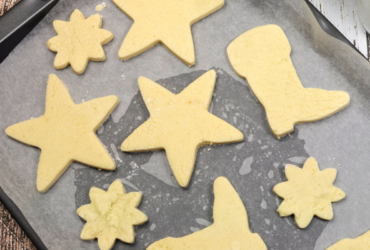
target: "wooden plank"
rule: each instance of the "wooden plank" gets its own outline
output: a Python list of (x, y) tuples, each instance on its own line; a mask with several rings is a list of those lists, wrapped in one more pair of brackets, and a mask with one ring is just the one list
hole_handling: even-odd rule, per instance
[(0, 250), (37, 250), (24, 232), (20, 227), (15, 221), (7, 210), (0, 201)]
[(342, 33), (366, 58), (369, 58), (369, 53), (367, 35), (366, 31), (362, 26), (356, 11), (355, 0), (308, 0)]
[(15, 5), (19, 2), (21, 1), (19, 0), (0, 0), (0, 16), (4, 15), (4, 14), (8, 11)]

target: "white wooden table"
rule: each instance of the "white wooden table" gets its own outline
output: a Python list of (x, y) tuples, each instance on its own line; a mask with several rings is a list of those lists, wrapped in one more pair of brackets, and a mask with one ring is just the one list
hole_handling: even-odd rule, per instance
[(357, 14), (355, 4), (355, 0), (308, 0), (340, 31), (366, 58), (370, 59), (370, 36), (366, 32), (361, 23)]

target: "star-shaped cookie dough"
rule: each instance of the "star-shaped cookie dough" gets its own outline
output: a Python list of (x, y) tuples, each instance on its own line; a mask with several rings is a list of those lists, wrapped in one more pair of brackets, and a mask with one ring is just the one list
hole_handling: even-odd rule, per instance
[(61, 69), (67, 67), (70, 63), (73, 70), (78, 74), (82, 74), (86, 68), (89, 60), (96, 61), (104, 61), (106, 57), (102, 46), (110, 42), (113, 38), (113, 34), (109, 31), (101, 29), (102, 23), (102, 17), (98, 14), (93, 15), (85, 19), (84, 15), (78, 10), (76, 9), (72, 14), (69, 22), (59, 20), (55, 20), (53, 23), (54, 28), (58, 35), (48, 40), (47, 47), (52, 51), (57, 53), (54, 62), (54, 67), (57, 69)]
[(268, 250), (264, 242), (258, 234), (251, 232), (248, 223), (248, 218), (246, 210), (241, 199), (229, 181), (224, 177), (218, 177), (214, 183), (214, 193), (215, 197), (213, 209), (213, 213), (214, 223), (210, 226), (202, 230), (180, 238), (176, 238), (168, 237), (158, 241), (149, 246), (147, 250), (226, 250)]
[(114, 161), (104, 146), (95, 134), (95, 132), (102, 124), (120, 101), (115, 95), (95, 99), (76, 105), (73, 101), (66, 87), (60, 79), (55, 75), (51, 74), (48, 81), (46, 99), (45, 114), (37, 118), (18, 123), (11, 126), (6, 129), (6, 134), (11, 137), (26, 144), (41, 148), (41, 154), (38, 167), (37, 180), (37, 187), (38, 191), (43, 193), (51, 187), (74, 160), (100, 169), (110, 170), (114, 170), (116, 166)]
[(347, 238), (340, 241), (328, 248), (326, 249), (329, 250), (366, 250), (370, 249), (370, 231), (369, 231), (364, 234), (360, 236), (355, 239), (349, 239)]
[(314, 215), (315, 215), (324, 220), (331, 220), (333, 217), (333, 212), (331, 203), (339, 201), (345, 198), (345, 193), (332, 185), (336, 177), (337, 171), (331, 168), (320, 171), (316, 160), (312, 156), (306, 160), (302, 169), (290, 164), (286, 165), (285, 170), (288, 181), (276, 185), (273, 190), (278, 196), (284, 199), (284, 200), (277, 210), (280, 216), (284, 217), (294, 214), (297, 225), (301, 228), (306, 228), (311, 221)]
[(191, 25), (221, 8), (224, 4), (224, 0), (159, 0), (155, 1), (149, 0), (113, 0), (114, 3), (125, 13), (135, 21), (125, 38), (118, 54), (121, 60), (127, 60), (145, 51), (156, 44), (160, 42), (178, 57), (191, 67), (195, 62), (195, 56), (194, 47), (191, 30)]
[(133, 132), (121, 145), (122, 150), (128, 152), (149, 151), (161, 149), (165, 149), (168, 160), (176, 179), (180, 186), (187, 187), (189, 183), (193, 170), (196, 158), (197, 150), (201, 145), (229, 143), (242, 141), (244, 138), (241, 132), (229, 124), (208, 112), (212, 97), (216, 78), (216, 71), (210, 70), (197, 79), (187, 87), (180, 93), (176, 95), (154, 82), (144, 77), (140, 77), (138, 81), (140, 90), (151, 117)]
[(92, 240), (98, 237), (98, 245), (101, 250), (108, 250), (112, 248), (116, 239), (120, 240), (127, 243), (134, 243), (135, 238), (134, 225), (140, 225), (147, 221), (148, 217), (143, 213), (137, 209), (142, 197), (142, 193), (136, 192), (126, 193), (125, 189), (120, 180), (115, 180), (109, 187), (107, 192), (101, 189), (94, 187), (91, 188), (89, 193), (91, 204), (84, 205), (77, 209), (78, 215), (87, 222), (84, 227), (81, 233), (81, 239), (86, 240)]

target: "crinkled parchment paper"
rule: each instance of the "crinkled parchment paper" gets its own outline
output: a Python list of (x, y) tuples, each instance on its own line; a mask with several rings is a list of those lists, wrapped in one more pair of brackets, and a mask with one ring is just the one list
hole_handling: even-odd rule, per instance
[[(370, 182), (370, 135), (369, 128), (370, 88), (368, 79), (370, 64), (351, 48), (323, 32), (316, 22), (304, 1), (272, 0), (227, 0), (223, 8), (192, 26), (196, 53), (196, 65), (189, 68), (160, 44), (136, 57), (124, 62), (118, 60), (118, 50), (132, 23), (131, 19), (123, 13), (111, 2), (107, 2), (107, 7), (103, 12), (103, 28), (111, 31), (115, 36), (114, 40), (104, 47), (107, 57), (105, 62), (90, 62), (84, 75), (76, 75), (70, 67), (57, 71), (53, 67), (54, 54), (46, 48), (47, 40), (56, 35), (52, 25), (53, 19), (68, 20), (74, 9), (78, 8), (87, 16), (95, 13), (95, 6), (102, 2), (95, 0), (65, 0), (59, 2), (40, 24), (31, 32), (0, 66), (0, 151), (0, 185), (21, 210), (44, 243), (50, 249), (98, 249), (96, 241), (82, 241), (79, 237), (84, 223), (75, 212), (77, 207), (89, 203), (88, 192), (93, 185), (105, 189), (114, 179), (121, 179), (128, 191), (141, 191), (144, 197), (139, 208), (150, 217), (147, 223), (136, 228), (136, 243), (131, 246), (117, 241), (116, 249), (144, 249), (148, 244), (167, 236), (179, 237), (201, 229), (212, 223), (213, 181), (219, 176), (227, 177), (240, 195), (247, 209), (252, 232), (259, 233), (269, 249), (323, 249), (345, 237), (356, 237), (370, 229), (370, 192), (368, 187)], [(211, 67), (217, 71), (218, 77), (211, 107), (212, 113), (237, 127), (244, 133), (245, 142), (200, 149), (192, 179), (187, 189), (179, 188), (169, 168), (164, 152), (124, 153), (119, 150), (120, 144), (131, 132), (148, 118), (149, 114), (138, 91), (137, 77), (144, 76), (156, 81), (176, 94)], [(233, 71), (227, 59), (226, 48), (238, 35), (252, 28), (267, 24), (277, 24), (285, 30), (292, 47), (292, 59), (304, 86), (347, 91), (351, 96), (351, 105), (336, 115), (315, 123), (298, 125), (293, 133), (279, 141), (274, 138), (267, 123), (264, 110), (251, 93), (245, 80), (238, 77)], [(15, 141), (5, 135), (4, 130), (9, 125), (44, 114), (46, 84), (49, 73), (55, 73), (64, 81), (76, 103), (111, 94), (117, 95), (121, 101), (118, 107), (99, 130), (97, 134), (117, 163), (117, 170), (113, 172), (101, 171), (77, 163), (73, 164), (48, 192), (40, 195), (36, 189), (36, 174), (40, 150)], [(318, 160), (321, 169), (330, 168), (339, 169), (335, 185), (346, 192), (346, 199), (334, 205), (334, 219), (328, 222), (315, 218), (307, 229), (301, 230), (296, 226), (292, 217), (279, 218), (276, 209), (281, 201), (272, 192), (272, 186), (285, 180), (284, 165), (290, 163), (300, 166), (309, 155)]]

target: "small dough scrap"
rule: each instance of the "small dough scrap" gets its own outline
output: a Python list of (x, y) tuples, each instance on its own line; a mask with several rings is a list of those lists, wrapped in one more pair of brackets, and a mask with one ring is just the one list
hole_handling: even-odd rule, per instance
[(91, 188), (89, 194), (91, 202), (90, 204), (84, 205), (77, 209), (78, 215), (87, 222), (84, 227), (81, 233), (81, 239), (86, 240), (93, 240), (98, 237), (98, 245), (101, 250), (109, 250), (114, 246), (116, 238), (127, 243), (134, 243), (135, 240), (134, 225), (140, 225), (146, 222), (148, 218), (145, 214), (138, 210), (137, 208), (142, 198), (142, 192), (136, 192), (126, 193), (125, 189), (120, 180), (115, 180), (110, 186), (107, 192), (101, 189), (94, 187)]
[(341, 110), (349, 105), (350, 99), (349, 95), (345, 92), (341, 91), (329, 91), (312, 88), (304, 88), (301, 83), (290, 58), (291, 48), (288, 40), (282, 29), (278, 26), (274, 25), (267, 25), (249, 30), (238, 37), (228, 46), (227, 51), (229, 59), (233, 68), (239, 76), (246, 78), (251, 89), (265, 109), (267, 117), (271, 130), (278, 139), (293, 131), (295, 124), (311, 122), (323, 119)]
[(194, 47), (191, 30), (191, 25), (221, 8), (224, 4), (224, 0), (166, 0), (113, 0), (114, 3), (126, 14), (135, 21), (125, 38), (118, 54), (121, 60), (127, 60), (145, 51), (160, 42), (169, 50), (189, 66), (195, 64), (195, 56)]
[(347, 238), (340, 241), (328, 248), (326, 249), (329, 250), (369, 250), (370, 248), (370, 231), (369, 231), (355, 239), (349, 239)]
[(102, 17), (98, 14), (93, 15), (85, 19), (84, 14), (77, 9), (72, 14), (69, 22), (54, 20), (53, 25), (55, 30), (58, 35), (48, 40), (47, 47), (52, 51), (57, 53), (54, 62), (55, 69), (61, 69), (66, 67), (70, 64), (75, 73), (82, 74), (86, 68), (89, 60), (96, 61), (104, 61), (106, 57), (102, 46), (110, 42), (113, 38), (113, 34), (109, 31), (101, 29), (102, 23)]
[(140, 126), (121, 144), (121, 150), (128, 152), (153, 151), (151, 150), (165, 149), (168, 160), (177, 181), (181, 187), (187, 187), (193, 172), (197, 151), (199, 147), (203, 145), (229, 143), (242, 141), (244, 137), (242, 133), (234, 127), (219, 118), (208, 112), (214, 89), (216, 77), (216, 71), (210, 70), (201, 76), (188, 86), (180, 93), (176, 95), (154, 82), (144, 77), (140, 77), (138, 81), (140, 90), (151, 117)]
[(306, 228), (310, 223), (314, 215), (315, 215), (324, 220), (331, 220), (333, 217), (333, 211), (331, 203), (339, 201), (345, 198), (345, 193), (340, 189), (332, 185), (336, 177), (337, 171), (336, 169), (330, 168), (320, 171), (316, 160), (312, 156), (306, 160), (302, 169), (296, 166), (288, 164), (285, 168), (286, 176), (288, 181), (277, 184), (272, 190), (280, 197), (284, 199), (277, 210), (280, 216), (283, 217), (289, 216), (293, 214), (295, 215), (295, 220), (299, 228)]
[(158, 241), (149, 246), (147, 250), (226, 250), (267, 250), (265, 243), (259, 235), (255, 233), (251, 233), (249, 226), (247, 213), (242, 201), (230, 182), (224, 177), (218, 177), (214, 183), (214, 193), (215, 197), (213, 209), (213, 213), (214, 223), (210, 226), (202, 230), (181, 238), (176, 238), (168, 237)]
[(101, 11), (105, 9), (106, 8), (106, 4), (104, 3), (97, 5), (95, 8), (96, 11)]
[(45, 114), (37, 118), (21, 122), (8, 127), (5, 132), (9, 136), (26, 144), (41, 148), (41, 153), (38, 167), (37, 180), (37, 190), (42, 193), (47, 191), (59, 178), (73, 161), (77, 161), (100, 169), (113, 170), (117, 167), (109, 153), (96, 135), (95, 132), (104, 122), (117, 105), (119, 101), (118, 97), (112, 95), (95, 99), (76, 105), (73, 101), (66, 87), (60, 79), (52, 73), (49, 77), (47, 88)]

